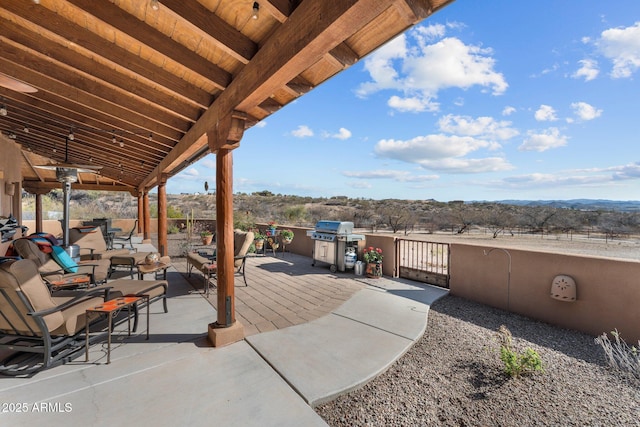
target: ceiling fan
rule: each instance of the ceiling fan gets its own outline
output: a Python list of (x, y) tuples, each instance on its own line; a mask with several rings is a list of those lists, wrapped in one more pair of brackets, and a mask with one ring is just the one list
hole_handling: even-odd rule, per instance
[(14, 78), (0, 72), (0, 86), (12, 90), (19, 92), (28, 93), (34, 93), (38, 91), (37, 89), (33, 87)]

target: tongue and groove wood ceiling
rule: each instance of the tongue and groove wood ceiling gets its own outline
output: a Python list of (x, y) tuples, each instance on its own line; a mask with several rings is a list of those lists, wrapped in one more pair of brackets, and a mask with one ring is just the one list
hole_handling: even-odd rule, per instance
[[(232, 0), (12, 0), (0, 0), (0, 105), (6, 108), (7, 115), (0, 115), (0, 133), (22, 145), (24, 188), (59, 188), (54, 171), (38, 169), (35, 165), (65, 161), (65, 140), (73, 135), (68, 141), (68, 162), (102, 166), (99, 174), (81, 173), (77, 188), (125, 190), (134, 193), (156, 186), (161, 173), (171, 177), (208, 152), (206, 133), (214, 128), (217, 120), (236, 111), (246, 114), (245, 130), (349, 66), (394, 37), (454, 0)], [(23, 82), (37, 91), (24, 91)]]

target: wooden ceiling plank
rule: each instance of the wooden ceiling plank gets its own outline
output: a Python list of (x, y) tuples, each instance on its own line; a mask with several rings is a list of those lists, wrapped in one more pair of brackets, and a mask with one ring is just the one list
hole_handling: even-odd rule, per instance
[(94, 53), (111, 62), (129, 70), (140, 79), (159, 85), (172, 94), (198, 106), (208, 108), (213, 100), (213, 96), (205, 91), (191, 84), (179, 77), (161, 68), (118, 46), (112, 42), (104, 39), (88, 30), (68, 21), (59, 15), (43, 7), (35, 5), (30, 2), (26, 2), (10, 0), (0, 0), (0, 7), (15, 15), (59, 36), (80, 47)]
[(114, 70), (102, 66), (91, 59), (47, 39), (38, 34), (30, 32), (12, 22), (0, 19), (0, 34), (15, 43), (26, 47), (58, 62), (63, 63), (71, 67), (117, 87), (142, 99), (167, 113), (178, 116), (183, 120), (193, 120), (201, 114), (201, 109), (189, 103), (152, 89), (139, 81), (118, 73)]
[(169, 166), (177, 164), (183, 159), (185, 150), (190, 149), (214, 126), (217, 120), (235, 110), (247, 112), (265, 100), (275, 89), (288, 83), (308, 67), (316, 62), (325, 54), (376, 17), (389, 6), (387, 2), (381, 2), (377, 0), (346, 0), (338, 2), (328, 2), (321, 0), (305, 0), (295, 10), (287, 21), (275, 31), (250, 62), (236, 77), (227, 89), (216, 99), (212, 105), (192, 127), (151, 175), (144, 180), (142, 186), (152, 181), (160, 173), (171, 173)]
[(248, 63), (259, 48), (256, 44), (233, 27), (196, 1), (190, 2), (186, 2), (183, 0), (162, 0), (162, 5), (166, 7), (182, 18), (201, 30), (214, 40), (226, 53), (244, 64)]
[[(47, 127), (50, 134), (63, 138), (71, 127), (78, 130), (96, 133), (96, 138), (107, 138), (107, 144), (113, 135), (109, 130), (117, 130), (126, 133), (131, 131), (124, 127), (125, 123), (109, 123), (96, 120), (72, 111), (66, 108), (65, 101), (52, 95), (47, 94), (46, 99), (39, 99), (23, 94), (8, 91), (4, 92), (0, 88), (0, 93), (6, 98), (12, 100), (11, 108), (13, 117), (13, 109), (23, 110), (28, 117), (24, 117), (22, 121), (27, 122), (32, 126), (42, 125)], [(152, 141), (148, 141), (148, 137), (142, 135), (136, 140), (136, 144), (140, 146), (140, 150), (161, 158), (174, 146), (174, 142), (158, 135), (154, 137)], [(55, 131), (60, 128), (60, 133)], [(145, 131), (142, 129), (137, 132)]]
[[(46, 75), (51, 80), (67, 85), (77, 91), (81, 91), (123, 110), (127, 110), (127, 114), (137, 114), (144, 117), (148, 120), (152, 120), (181, 132), (187, 131), (190, 123), (164, 111), (161, 111), (153, 104), (143, 102), (120, 89), (112, 86), (108, 86), (79, 73), (74, 69), (67, 66), (63, 67), (53, 62), (48, 58), (34, 52), (22, 49), (11, 42), (7, 42), (0, 36), (0, 42), (5, 41), (0, 56), (6, 59), (28, 67)], [(91, 103), (98, 108), (98, 103)]]
[[(66, 83), (60, 82), (45, 75), (26, 67), (17, 65), (12, 61), (4, 58), (0, 58), (0, 67), (7, 71), (8, 74), (15, 76), (21, 80), (28, 81), (36, 87), (42, 92), (49, 92), (70, 100), (74, 103), (93, 111), (116, 118), (128, 124), (126, 127), (144, 128), (155, 134), (163, 135), (179, 139), (181, 135), (180, 131), (164, 125), (140, 114), (122, 108), (115, 104), (107, 102), (92, 94), (78, 89)], [(6, 46), (0, 53), (2, 56), (6, 51)], [(40, 98), (43, 94), (38, 93), (36, 97)]]
[(41, 174), (39, 169), (35, 168), (34, 165), (29, 157), (26, 152), (22, 151), (22, 153), (23, 157), (33, 172), (41, 182), (44, 182), (44, 179)]
[(263, 13), (266, 12), (270, 14), (277, 20), (281, 23), (285, 22), (300, 2), (297, 0), (263, 0), (258, 2)]
[(344, 69), (349, 67), (356, 63), (360, 59), (356, 53), (347, 45), (346, 42), (341, 43), (329, 52), (332, 57), (340, 63), (342, 68)]
[(196, 73), (208, 80), (220, 90), (224, 90), (231, 81), (231, 75), (224, 70), (157, 30), (112, 3), (104, 1), (97, 2), (93, 0), (66, 0), (70, 3), (127, 35)]

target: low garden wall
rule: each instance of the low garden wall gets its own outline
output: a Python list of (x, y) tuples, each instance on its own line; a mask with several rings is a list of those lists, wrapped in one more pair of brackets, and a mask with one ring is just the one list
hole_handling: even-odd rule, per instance
[[(566, 328), (582, 331), (596, 336), (617, 329), (628, 344), (637, 343), (640, 338), (640, 262), (636, 261), (509, 249), (494, 249), (490, 247), (462, 244), (451, 244), (450, 293), (459, 296)], [(561, 301), (551, 298), (551, 285), (556, 275), (568, 275), (576, 281), (577, 299), (573, 302)], [(509, 275), (509, 261), (512, 266)]]

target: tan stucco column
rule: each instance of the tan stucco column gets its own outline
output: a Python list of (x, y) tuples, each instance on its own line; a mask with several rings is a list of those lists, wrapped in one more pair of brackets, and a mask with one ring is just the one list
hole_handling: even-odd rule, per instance
[(21, 181), (17, 181), (13, 183), (14, 185), (14, 194), (12, 198), (12, 209), (13, 215), (18, 221), (18, 223), (22, 223), (22, 185)]
[(166, 185), (167, 176), (164, 174), (160, 174), (158, 182), (158, 219), (157, 223), (158, 231), (158, 249), (161, 256), (166, 256), (168, 252), (167, 249), (167, 208)]

